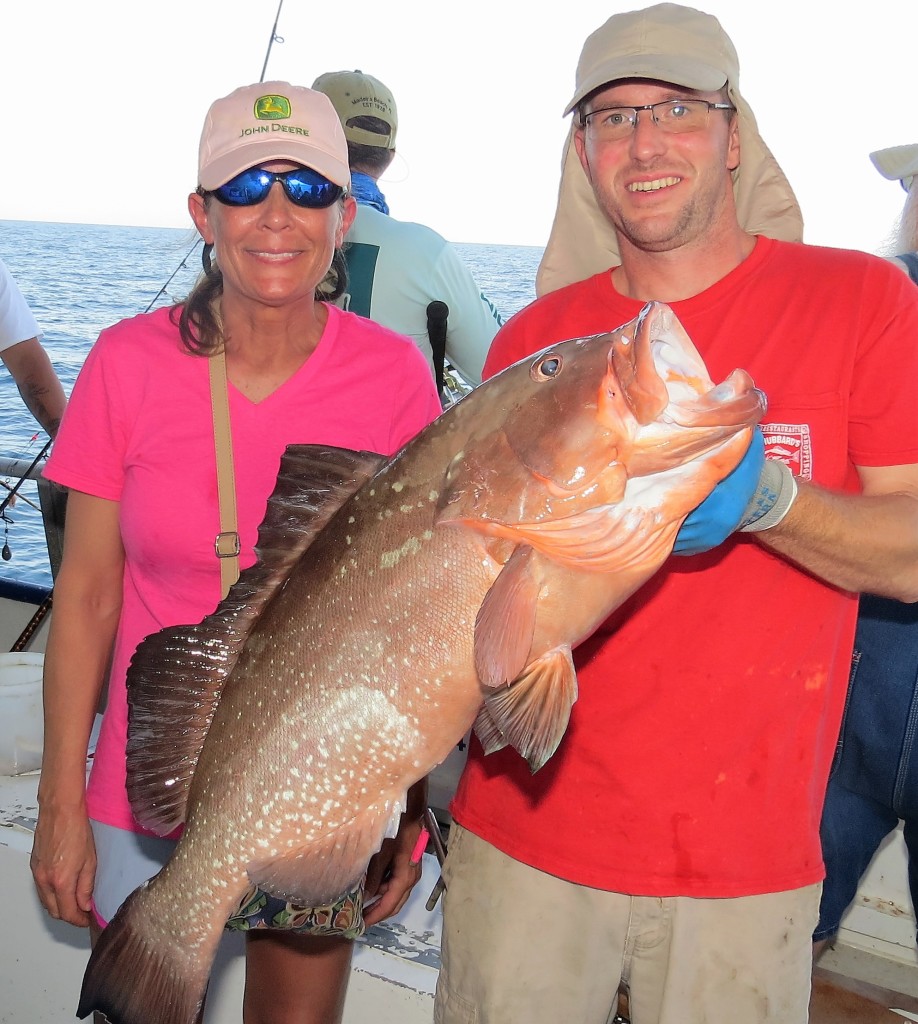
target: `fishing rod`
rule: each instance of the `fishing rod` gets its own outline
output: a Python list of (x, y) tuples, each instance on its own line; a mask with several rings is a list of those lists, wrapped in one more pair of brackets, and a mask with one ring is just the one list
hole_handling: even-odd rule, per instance
[(283, 0), (279, 0), (278, 8), (272, 29), (259, 82), (264, 82), (266, 70), (272, 47), (275, 42), (283, 45), (284, 39), (277, 34), (277, 28), (283, 4)]
[(0, 517), (3, 517), (7, 507), (11, 504), (17, 493), (25, 481), (41, 460), (47, 453), (53, 441), (49, 438), (32, 462), (28, 468), (19, 478), (18, 482), (13, 486), (8, 488), (9, 492), (0, 504)]
[(144, 311), (146, 313), (150, 312), (153, 307), (160, 297), (166, 290), (172, 281), (182, 268), (187, 267), (187, 261), (201, 242), (202, 240), (199, 235), (195, 240), (188, 252), (148, 305)]
[[(27, 649), (39, 627), (49, 612), (53, 602), (53, 585), (10, 648), (10, 653), (20, 653)], [(9, 493), (0, 504), (0, 517), (8, 531), (8, 519), (6, 511), (19, 489), (51, 447), (53, 439), (49, 438), (26, 471), (20, 476), (15, 486), (8, 487)], [(8, 541), (5, 540), (1, 553), (4, 560), (8, 560), (11, 556), (9, 549)]]
[[(15, 486), (7, 485), (9, 493), (0, 504), (0, 519), (4, 521), (5, 535), (4, 543), (0, 554), (5, 562), (12, 558), (7, 538), (9, 521), (6, 510), (25, 481), (48, 451), (53, 441), (49, 438), (26, 471), (20, 477)], [(49, 592), (30, 619), (11, 648), (11, 653), (17, 653), (25, 650), (30, 642), (35, 632), (51, 608), (52, 601), (51, 590)]]
[[(19, 499), (29, 506), (37, 511), (41, 512), (40, 506), (23, 495), (19, 495)], [(6, 491), (12, 492), (13, 488), (5, 480), (0, 480), (0, 484)]]

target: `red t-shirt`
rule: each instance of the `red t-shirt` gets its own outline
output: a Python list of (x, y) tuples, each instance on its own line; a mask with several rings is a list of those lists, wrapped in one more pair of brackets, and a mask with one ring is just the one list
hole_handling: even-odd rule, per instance
[[(511, 748), (485, 757), (475, 740), (451, 811), (461, 824), (523, 863), (577, 883), (631, 894), (727, 897), (785, 890), (815, 883), (823, 874), (818, 831), (823, 795), (846, 692), (857, 600), (797, 569), (741, 534), (710, 553), (672, 559), (575, 652), (580, 693), (565, 737), (552, 759), (535, 776)], [(759, 239), (752, 254), (731, 274), (698, 296), (671, 304), (718, 382), (737, 366), (749, 371), (770, 402), (763, 424), (768, 456), (786, 460), (797, 475), (838, 491), (859, 491), (856, 467), (918, 463), (918, 408), (911, 383), (918, 379), (918, 291), (895, 266), (866, 254)], [(642, 304), (618, 295), (607, 272), (543, 297), (513, 318), (497, 336), (485, 366), (485, 376), (559, 340), (611, 330), (634, 317)]]

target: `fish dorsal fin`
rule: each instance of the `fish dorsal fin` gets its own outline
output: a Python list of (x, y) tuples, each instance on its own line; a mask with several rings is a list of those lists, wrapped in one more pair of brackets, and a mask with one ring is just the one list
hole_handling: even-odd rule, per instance
[(245, 570), (213, 614), (197, 625), (170, 627), (148, 637), (137, 647), (127, 674), (129, 721), (127, 752), (127, 789), (134, 815), (143, 826), (164, 836), (184, 821), (188, 789), (207, 732), (225, 684), (258, 617), (313, 540), (346, 501), (388, 460), (382, 455), (328, 447), (289, 445), (281, 460), (275, 489), (269, 498), (256, 549), (257, 563)]
[(246, 871), (252, 883), (271, 895), (303, 906), (316, 907), (330, 903), (354, 888), (362, 881), (369, 861), (380, 848), (384, 839), (395, 837), (406, 799), (405, 795), (401, 800), (382, 799), (362, 810), (358, 818), (325, 835), (319, 842), (300, 846), (269, 860), (249, 864)]
[(289, 569), (349, 498), (389, 460), (386, 456), (370, 452), (315, 445), (289, 445), (282, 456), (274, 490), (268, 500), (265, 516), (260, 528), (256, 550), (258, 561), (248, 572), (256, 569), (258, 564), (268, 567), (283, 563)]
[(529, 654), (534, 633), (539, 584), (533, 571), (532, 548), (526, 545), (517, 546), (492, 584), (477, 613), (474, 632), (474, 657), (479, 680), (485, 687), (499, 687), (507, 684), (517, 677), (524, 667)]
[(577, 680), (570, 647), (565, 645), (551, 650), (530, 664), (511, 686), (488, 695), (485, 699), (485, 705), (492, 724), (503, 739), (502, 744), (493, 736), (489, 736), (488, 745), (493, 750), (507, 744), (512, 745), (527, 761), (533, 773), (542, 767), (552, 755), (560, 742), (569, 721), (571, 707), (577, 698)]

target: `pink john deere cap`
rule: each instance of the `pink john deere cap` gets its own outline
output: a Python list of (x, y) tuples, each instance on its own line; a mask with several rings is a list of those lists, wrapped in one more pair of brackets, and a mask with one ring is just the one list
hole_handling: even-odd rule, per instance
[(281, 81), (273, 81), (244, 86), (213, 103), (206, 116), (199, 147), (198, 182), (206, 190), (217, 188), (248, 168), (271, 161), (286, 160), (311, 168), (342, 187), (350, 187), (347, 146), (339, 118), (330, 100), (322, 93)]

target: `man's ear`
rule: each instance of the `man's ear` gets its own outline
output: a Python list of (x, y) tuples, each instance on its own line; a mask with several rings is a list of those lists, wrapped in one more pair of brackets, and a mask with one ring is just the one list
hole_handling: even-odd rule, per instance
[(729, 127), (727, 158), (727, 169), (732, 172), (738, 168), (740, 164), (741, 151), (739, 131), (739, 118), (737, 113), (733, 113)]
[(592, 177), (589, 159), (586, 149), (585, 133), (583, 128), (575, 126), (572, 133), (572, 141), (578, 156), (580, 163), (588, 180), (592, 185)]

